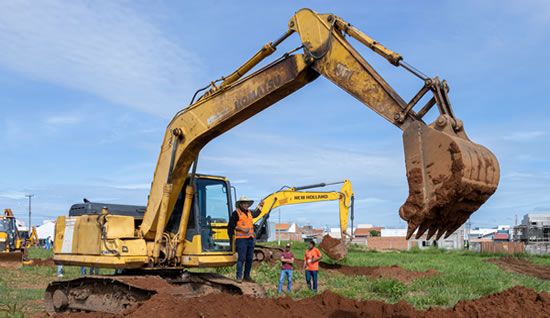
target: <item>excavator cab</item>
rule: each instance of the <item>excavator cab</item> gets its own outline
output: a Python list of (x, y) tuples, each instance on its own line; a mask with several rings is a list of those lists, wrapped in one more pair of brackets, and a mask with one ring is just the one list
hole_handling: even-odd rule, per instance
[[(200, 242), (200, 247), (201, 252), (231, 252), (231, 245), (226, 235), (220, 235), (227, 232), (227, 226), (232, 210), (232, 204), (229, 181), (225, 178), (212, 176), (197, 175), (194, 180), (194, 187), (195, 191), (192, 206), (188, 220), (186, 234), (186, 240), (194, 244)], [(183, 211), (185, 194), (183, 190), (179, 196), (170, 219), (167, 226), (168, 232), (176, 233)], [(195, 245), (194, 249), (198, 249), (199, 247)]]

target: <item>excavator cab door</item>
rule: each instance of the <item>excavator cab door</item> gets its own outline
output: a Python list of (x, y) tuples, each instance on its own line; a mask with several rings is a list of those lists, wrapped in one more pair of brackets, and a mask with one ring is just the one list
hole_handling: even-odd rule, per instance
[(231, 246), (227, 232), (228, 224), (231, 213), (231, 196), (229, 183), (225, 180), (205, 178), (197, 178), (195, 185), (196, 192), (195, 195), (195, 202), (194, 206), (196, 219), (198, 220), (197, 225), (201, 238), (202, 251), (206, 252), (231, 252)]

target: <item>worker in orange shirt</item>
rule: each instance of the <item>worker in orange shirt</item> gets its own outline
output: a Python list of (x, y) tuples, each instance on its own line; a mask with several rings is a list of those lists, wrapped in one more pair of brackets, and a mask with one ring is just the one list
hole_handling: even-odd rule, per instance
[(315, 246), (315, 242), (311, 241), (310, 240), (308, 249), (305, 252), (304, 262), (304, 266), (306, 281), (307, 285), (309, 289), (316, 293), (318, 284), (318, 275), (319, 261), (321, 260), (322, 256), (319, 250)]

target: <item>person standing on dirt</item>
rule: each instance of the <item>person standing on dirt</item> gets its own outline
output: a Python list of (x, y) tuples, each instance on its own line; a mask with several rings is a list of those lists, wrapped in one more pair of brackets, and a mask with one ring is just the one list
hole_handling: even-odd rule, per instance
[(253, 259), (255, 243), (255, 238), (253, 218), (258, 216), (260, 212), (259, 209), (252, 211), (249, 210), (254, 201), (249, 199), (245, 196), (241, 196), (236, 203), (236, 209), (231, 216), (228, 225), (228, 232), (231, 242), (235, 241), (235, 245), (238, 256), (236, 271), (236, 278), (240, 283), (243, 279), (243, 266), (244, 268), (244, 281), (253, 282), (250, 275)]
[(315, 242), (310, 240), (308, 249), (305, 251), (304, 262), (304, 266), (306, 281), (307, 285), (309, 289), (316, 293), (318, 285), (318, 275), (319, 261), (321, 260), (322, 256), (319, 250), (315, 246)]
[(292, 290), (292, 278), (293, 270), (294, 256), (292, 252), (290, 251), (291, 247), (290, 243), (287, 243), (284, 251), (281, 255), (281, 272), (278, 287), (278, 293), (281, 294), (285, 279), (288, 281), (287, 287), (287, 291), (289, 294)]

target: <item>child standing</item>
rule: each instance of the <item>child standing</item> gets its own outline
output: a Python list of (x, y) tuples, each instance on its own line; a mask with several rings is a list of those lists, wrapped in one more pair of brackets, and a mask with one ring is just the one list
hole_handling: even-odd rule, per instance
[(278, 294), (282, 293), (282, 289), (284, 284), (285, 278), (288, 280), (287, 291), (289, 294), (292, 290), (292, 275), (293, 271), (294, 255), (290, 250), (291, 246), (289, 242), (285, 248), (284, 252), (281, 255), (281, 272), (278, 287)]
[(309, 289), (316, 293), (318, 284), (318, 275), (319, 261), (322, 257), (321, 253), (315, 246), (315, 242), (311, 241), (310, 240), (309, 247), (305, 252), (304, 261), (304, 266), (306, 281), (307, 285)]

